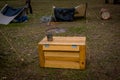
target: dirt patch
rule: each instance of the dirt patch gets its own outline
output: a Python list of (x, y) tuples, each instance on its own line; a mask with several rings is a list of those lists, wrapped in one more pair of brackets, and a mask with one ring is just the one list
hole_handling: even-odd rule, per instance
[(51, 28), (46, 31), (46, 32), (59, 33), (65, 33), (67, 31), (65, 29), (61, 28)]

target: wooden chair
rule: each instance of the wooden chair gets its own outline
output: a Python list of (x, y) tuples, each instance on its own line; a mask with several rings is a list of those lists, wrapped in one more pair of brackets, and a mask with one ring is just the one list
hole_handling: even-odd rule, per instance
[(86, 15), (87, 3), (83, 4), (81, 4), (75, 7), (75, 13), (74, 17), (82, 17), (86, 18)]

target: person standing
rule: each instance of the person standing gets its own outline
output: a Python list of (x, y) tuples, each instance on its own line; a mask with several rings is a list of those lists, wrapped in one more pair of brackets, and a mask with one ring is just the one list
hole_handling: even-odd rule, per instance
[(27, 9), (27, 14), (28, 12), (28, 8), (31, 15), (33, 13), (31, 4), (31, 0), (26, 0), (25, 5), (26, 3)]

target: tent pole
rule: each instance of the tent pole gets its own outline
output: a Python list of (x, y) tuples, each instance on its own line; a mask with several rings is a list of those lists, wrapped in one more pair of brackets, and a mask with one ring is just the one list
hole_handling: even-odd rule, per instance
[(5, 4), (4, 6), (0, 11), (1, 13), (4, 9), (4, 8), (8, 6), (8, 4)]

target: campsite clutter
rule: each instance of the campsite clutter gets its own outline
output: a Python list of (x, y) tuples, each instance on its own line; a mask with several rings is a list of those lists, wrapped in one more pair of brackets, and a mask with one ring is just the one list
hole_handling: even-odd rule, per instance
[[(66, 8), (53, 6), (52, 8), (52, 12), (50, 16), (42, 16), (40, 19), (41, 23), (45, 23), (49, 26), (50, 25), (54, 25), (58, 23), (56, 22), (67, 22), (65, 21), (69, 22), (72, 21), (76, 18), (86, 18), (87, 3), (83, 3), (85, 4), (81, 4), (75, 7), (70, 8)], [(14, 8), (10, 6), (7, 4), (1, 9), (0, 14), (0, 24), (4, 24), (6, 25), (10, 23), (11, 22), (24, 22), (28, 20), (27, 14), (29, 13), (32, 14), (33, 12), (31, 4), (31, 0), (26, 0), (25, 2), (25, 6), (24, 6), (20, 8)], [(100, 12), (101, 17), (103, 20), (107, 20), (110, 19), (111, 16), (108, 10), (104, 8), (102, 8)]]
[(52, 12), (51, 16), (42, 16), (40, 19), (41, 23), (47, 23), (47, 25), (52, 25), (52, 22), (54, 24), (56, 22), (68, 22), (72, 21), (77, 17), (82, 18), (86, 18), (86, 15), (87, 3), (83, 3), (85, 4), (81, 4), (75, 7), (70, 8), (66, 8), (53, 6), (52, 8)]
[[(40, 19), (40, 23), (44, 23), (48, 25), (48, 26), (57, 24), (59, 22), (68, 22), (73, 21), (77, 18), (86, 18), (87, 3), (85, 3), (78, 5), (79, 6), (69, 8), (59, 7), (53, 6), (52, 9), (51, 14), (50, 16), (46, 16), (46, 15), (41, 17)], [(4, 24), (6, 25), (10, 23), (11, 22), (24, 22), (28, 20), (27, 14), (29, 14), (27, 13), (33, 14), (33, 12), (31, 4), (31, 0), (25, 0), (25, 6), (23, 6), (19, 8), (14, 8), (10, 6), (7, 4), (1, 9), (0, 14), (0, 24)], [(107, 10), (109, 9), (103, 8), (100, 11), (100, 16), (102, 20), (107, 20), (111, 18), (111, 15), (109, 11)], [(107, 0), (106, 1), (107, 3)]]
[[(58, 22), (69, 22), (73, 21), (77, 18), (86, 18), (87, 3), (83, 3), (85, 4), (81, 4), (75, 7), (69, 8), (65, 8), (61, 7), (63, 8), (59, 7), (53, 6), (52, 11), (52, 15), (48, 16), (43, 16), (40, 18), (40, 22), (42, 23), (46, 23), (48, 25), (55, 25), (57, 21)], [(107, 20), (111, 18), (111, 15), (108, 9), (104, 8), (103, 7), (100, 11), (100, 18), (103, 20)]]

